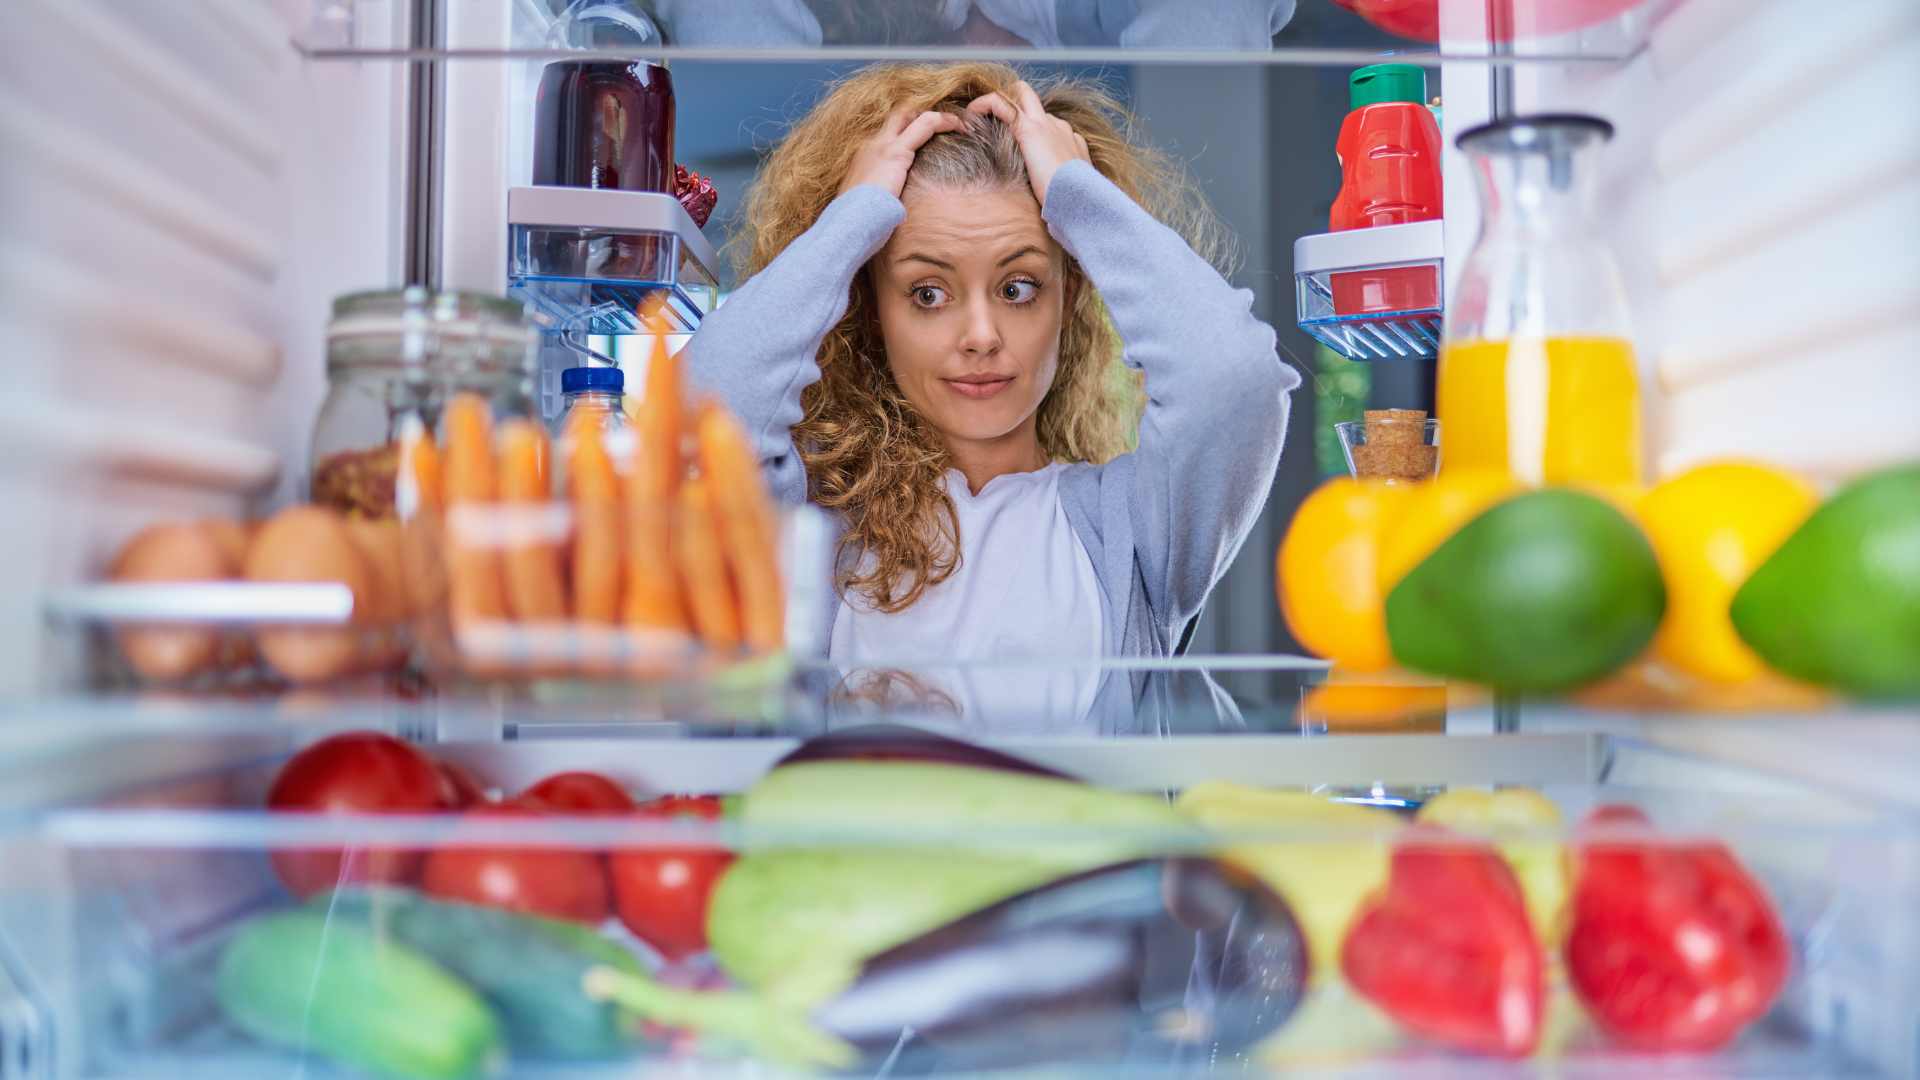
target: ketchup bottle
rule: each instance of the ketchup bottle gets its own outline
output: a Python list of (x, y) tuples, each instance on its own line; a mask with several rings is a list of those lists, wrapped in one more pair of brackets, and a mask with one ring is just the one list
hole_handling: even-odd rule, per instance
[[(1438, 125), (1426, 104), (1426, 77), (1422, 67), (1402, 64), (1382, 64), (1361, 68), (1350, 75), (1350, 112), (1341, 127), (1336, 150), (1343, 169), (1343, 185), (1331, 208), (1330, 227), (1334, 231), (1407, 223), (1442, 218), (1442, 141)], [(1405, 268), (1332, 274), (1335, 313), (1345, 315), (1439, 307), (1438, 274), (1429, 267)]]

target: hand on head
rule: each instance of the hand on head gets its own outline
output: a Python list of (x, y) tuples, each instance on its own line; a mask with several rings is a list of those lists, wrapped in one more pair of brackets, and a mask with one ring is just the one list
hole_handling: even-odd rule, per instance
[(964, 119), (958, 114), (933, 110), (916, 113), (908, 107), (891, 112), (881, 128), (856, 153), (840, 190), (841, 194), (860, 184), (871, 184), (897, 197), (901, 194), (917, 151), (935, 134), (959, 130), (964, 126)]
[(1010, 96), (992, 92), (971, 102), (968, 108), (971, 113), (996, 117), (1011, 128), (1025, 160), (1030, 184), (1036, 200), (1044, 207), (1048, 188), (1053, 177), (1061, 166), (1072, 160), (1091, 161), (1088, 142), (1065, 120), (1047, 113), (1036, 91), (1024, 80), (1016, 83)]
[[(1016, 83), (1010, 94), (988, 93), (970, 103), (967, 110), (974, 115), (996, 117), (1013, 131), (1025, 162), (1034, 198), (1044, 207), (1047, 189), (1056, 171), (1070, 160), (1090, 160), (1089, 144), (1067, 121), (1047, 113), (1037, 93), (1024, 80)], [(891, 112), (882, 127), (856, 153), (840, 189), (841, 193), (861, 184), (871, 184), (899, 197), (918, 150), (936, 134), (961, 130), (966, 121), (958, 114), (933, 110), (916, 113), (908, 107)]]

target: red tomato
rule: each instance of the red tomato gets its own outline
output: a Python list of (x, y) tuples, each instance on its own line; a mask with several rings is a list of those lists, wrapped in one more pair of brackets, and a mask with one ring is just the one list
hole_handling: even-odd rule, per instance
[[(1597, 1023), (1617, 1038), (1647, 1049), (1697, 1052), (1719, 1049), (1769, 1009), (1786, 982), (1790, 946), (1764, 891), (1724, 846), (1714, 843), (1665, 844), (1655, 840), (1593, 839), (1579, 848), (1579, 873), (1572, 901), (1567, 956), (1570, 980)], [(1629, 808), (1602, 807), (1588, 819), (1592, 824), (1629, 825), (1646, 819)]]
[(563, 813), (631, 812), (637, 808), (635, 802), (622, 786), (605, 776), (593, 772), (576, 771), (561, 773), (546, 777), (524, 791), (515, 799), (516, 803), (535, 805)]
[(1538, 1043), (1544, 1013), (1545, 983), (1543, 954), (1528, 919), (1521, 890), (1505, 862), (1491, 845), (1429, 834), (1431, 839), (1400, 843), (1393, 852), (1388, 886), (1358, 917), (1343, 943), (1342, 968), (1350, 985), (1408, 1030), (1451, 1047), (1514, 1058), (1530, 1054)]
[(488, 800), (484, 789), (471, 773), (462, 766), (446, 760), (437, 760), (436, 764), (447, 786), (449, 804), (456, 808), (466, 808), (485, 804)]
[[(511, 848), (476, 846), (446, 846), (428, 855), (421, 878), (422, 890), (436, 896), (520, 912), (596, 924), (606, 919), (609, 907), (606, 874), (600, 858), (590, 851), (557, 847)], [(466, 819), (495, 818), (539, 819), (548, 815), (534, 806), (494, 805), (468, 812)]]
[[(269, 791), (266, 802), (271, 810), (336, 814), (378, 812), (397, 813), (429, 813), (451, 808), (448, 791), (434, 761), (413, 746), (380, 732), (354, 732), (329, 737), (297, 753), (282, 768)], [(350, 882), (408, 882), (417, 874), (422, 855), (419, 851), (388, 849), (274, 851), (270, 857), (277, 874), (288, 889), (301, 898)]]
[[(672, 961), (703, 951), (707, 947), (705, 924), (708, 901), (716, 881), (733, 860), (732, 853), (722, 849), (677, 848), (673, 849), (622, 849), (609, 852), (608, 861), (617, 915), (633, 933)], [(639, 809), (638, 815), (649, 818), (694, 817), (717, 821), (722, 812), (718, 798), (671, 796), (652, 801)]]

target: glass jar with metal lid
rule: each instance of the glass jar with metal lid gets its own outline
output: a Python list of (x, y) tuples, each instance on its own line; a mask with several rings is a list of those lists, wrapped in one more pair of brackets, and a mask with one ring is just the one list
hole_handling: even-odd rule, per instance
[(347, 294), (335, 300), (327, 333), (329, 392), (316, 419), (311, 446), (310, 499), (353, 516), (370, 518), (409, 517), (417, 494), (396, 483), (404, 440), (435, 437), (445, 407), (457, 394), (471, 394), (488, 403), (494, 418), (522, 417), (539, 422), (534, 390), (537, 367), (537, 333), (520, 302), (477, 293), (437, 292), (417, 287)]

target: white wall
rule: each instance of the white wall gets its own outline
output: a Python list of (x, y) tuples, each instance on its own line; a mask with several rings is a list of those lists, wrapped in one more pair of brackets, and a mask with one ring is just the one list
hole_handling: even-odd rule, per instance
[(9, 0), (0, 6), (0, 332), (7, 376), (0, 389), (0, 621), (0, 693), (19, 693), (46, 682), (40, 599), (49, 588), (95, 576), (125, 536), (155, 519), (241, 512), (250, 504), (285, 498), (300, 486), (309, 428), (324, 384), (322, 338), (328, 298), (343, 290), (389, 284), (397, 271), (392, 109), (398, 64), (304, 66), (288, 42), (298, 20), (267, 5), (216, 0), (155, 4), (140, 0)]

